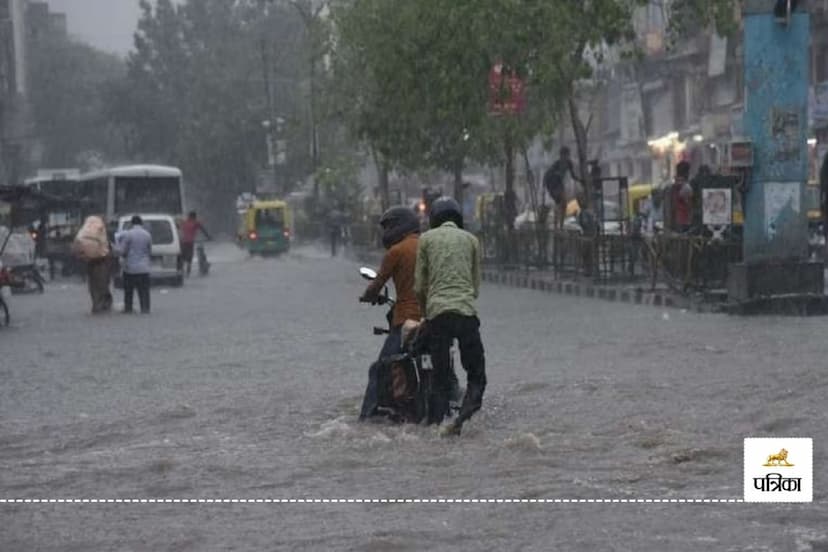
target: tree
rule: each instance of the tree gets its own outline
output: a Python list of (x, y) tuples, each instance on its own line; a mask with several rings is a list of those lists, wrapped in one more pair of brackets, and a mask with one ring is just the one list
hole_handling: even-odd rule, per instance
[(34, 133), (42, 148), (41, 165), (55, 167), (70, 167), (81, 166), (88, 152), (108, 158), (117, 158), (124, 153), (115, 139), (115, 130), (105, 113), (106, 92), (111, 85), (123, 78), (125, 67), (118, 57), (70, 39), (64, 35), (53, 33), (43, 33), (30, 39), (27, 45), (30, 58), (27, 75)]
[[(142, 0), (142, 14), (135, 40), (135, 49), (129, 54), (127, 78), (110, 94), (109, 111), (123, 130), (134, 158), (178, 165), (185, 171), (189, 199), (229, 229), (234, 215), (233, 206), (238, 193), (255, 190), (257, 179), (267, 162), (266, 129), (262, 126), (279, 110), (285, 120), (285, 132), (291, 147), (283, 176), (288, 182), (296, 175), (305, 176), (313, 171), (307, 164), (305, 111), (298, 74), (303, 47), (296, 13), (280, 5), (269, 10), (259, 1), (191, 0), (182, 3), (160, 0), (155, 4)], [(275, 107), (269, 102), (279, 100)]]
[[(353, 133), (389, 163), (412, 169), (436, 167), (455, 175), (455, 195), (460, 198), (462, 191), (462, 171), (468, 158), (505, 166), (507, 196), (512, 196), (514, 180), (514, 158), (534, 137), (558, 124), (562, 107), (567, 106), (578, 146), (578, 159), (588, 201), (592, 200), (592, 183), (587, 161), (588, 124), (578, 111), (577, 93), (583, 82), (592, 77), (610, 49), (635, 53), (634, 12), (649, 0), (550, 0), (542, 3), (529, 0), (452, 1), (352, 0), (341, 3), (336, 14), (338, 41), (334, 52), (339, 64), (337, 85), (348, 92), (342, 95), (346, 122)], [(487, 112), (487, 76), (494, 62), (501, 62), (525, 81), (530, 105), (522, 116), (492, 118)], [(725, 27), (726, 16), (737, 0), (689, 0), (681, 4), (665, 0), (664, 7), (675, 18), (686, 17), (702, 26), (715, 23)], [(689, 24), (671, 26), (677, 35), (690, 30)]]
[(559, 15), (562, 27), (566, 30), (569, 52), (563, 59), (559, 67), (564, 81), (569, 83), (568, 108), (573, 131), (576, 141), (580, 175), (584, 184), (587, 207), (591, 209), (593, 198), (593, 183), (588, 161), (588, 143), (589, 120), (585, 122), (580, 114), (577, 101), (578, 83), (593, 76), (597, 67), (602, 64), (607, 49), (613, 48), (628, 56), (637, 52), (636, 35), (633, 16), (636, 10), (652, 2), (663, 9), (668, 22), (668, 29), (674, 43), (690, 35), (712, 27), (723, 33), (735, 30), (735, 14), (740, 0), (585, 0), (581, 2), (564, 2), (559, 6), (561, 10)]
[(342, 122), (349, 130), (352, 137), (365, 143), (377, 167), (383, 210), (389, 206), (389, 173), (394, 168), (418, 165), (413, 159), (410, 140), (414, 133), (414, 118), (417, 111), (412, 103), (413, 97), (400, 88), (396, 73), (406, 67), (394, 65), (405, 56), (398, 48), (400, 43), (395, 38), (403, 18), (398, 16), (408, 3), (400, 0), (357, 0), (353, 2), (334, 6), (333, 19), (336, 30), (336, 46), (333, 57), (333, 76), (326, 91), (326, 105), (328, 115)]

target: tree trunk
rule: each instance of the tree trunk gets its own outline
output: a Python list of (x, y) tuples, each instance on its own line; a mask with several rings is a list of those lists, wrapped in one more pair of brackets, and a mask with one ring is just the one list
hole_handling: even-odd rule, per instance
[[(316, 80), (317, 66), (317, 53), (315, 50), (316, 30), (315, 28), (316, 20), (312, 17), (305, 21), (306, 31), (310, 38), (311, 46), (309, 61), (309, 113), (311, 137), (311, 151), (312, 171), (315, 174), (319, 167), (319, 153), (318, 132), (317, 109), (317, 84)], [(317, 204), (319, 200), (319, 186), (315, 178), (313, 193)]]
[(384, 156), (380, 156), (377, 164), (378, 172), (378, 177), (380, 192), (380, 196), (382, 211), (385, 212), (390, 206), (389, 177), (389, 171), (390, 173), (389, 165)]
[(454, 171), (454, 197), (461, 206), (462, 208), (463, 202), (463, 167), (464, 163), (461, 161), (455, 165)]
[(506, 232), (506, 236), (505, 247), (503, 253), (503, 260), (509, 263), (516, 259), (515, 226), (515, 219), (517, 215), (516, 198), (516, 194), (514, 188), (515, 172), (514, 163), (514, 147), (510, 131), (507, 129), (504, 139), (505, 167), (505, 184), (503, 221)]
[(569, 107), (573, 131), (575, 136), (579, 166), (580, 177), (583, 183), (584, 191), (584, 208), (592, 210), (594, 207), (593, 185), (591, 173), (588, 168), (588, 142), (587, 129), (580, 117), (578, 107), (573, 94), (571, 94), (569, 100)]
[(528, 156), (528, 152), (524, 144), (522, 152), (527, 178), (527, 183), (529, 187), (529, 196), (535, 217), (535, 222), (534, 226), (538, 252), (536, 259), (539, 267), (544, 267), (547, 263), (547, 245), (548, 235), (547, 224), (549, 211), (543, 198), (543, 189), (539, 185), (531, 166)]
[(504, 169), (505, 171), (505, 190), (504, 199), (506, 220), (504, 221), (508, 232), (514, 229), (515, 216), (517, 216), (516, 195), (514, 188), (515, 175), (514, 158), (514, 148), (512, 142), (511, 137), (508, 133), (505, 140), (505, 152), (506, 160)]

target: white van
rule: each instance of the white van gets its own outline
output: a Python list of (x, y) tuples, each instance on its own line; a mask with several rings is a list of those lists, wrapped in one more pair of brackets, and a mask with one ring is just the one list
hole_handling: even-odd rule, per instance
[[(152, 264), (151, 281), (153, 285), (166, 285), (178, 287), (183, 285), (183, 273), (179, 264), (179, 259), (181, 252), (180, 238), (176, 221), (173, 216), (161, 214), (141, 214), (144, 228), (152, 235), (152, 248), (151, 252)], [(122, 232), (131, 228), (131, 216), (122, 216), (118, 222), (118, 232)], [(116, 286), (120, 288), (119, 275), (116, 279)]]

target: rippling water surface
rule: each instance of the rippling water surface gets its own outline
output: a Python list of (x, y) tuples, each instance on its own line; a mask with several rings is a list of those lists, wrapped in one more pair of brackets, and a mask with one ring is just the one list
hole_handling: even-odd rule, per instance
[(363, 284), (353, 263), (307, 248), (276, 260), (247, 259), (231, 248), (217, 247), (215, 271), (207, 279), (194, 278), (181, 290), (155, 291), (153, 315), (91, 318), (81, 285), (54, 283), (45, 295), (11, 298), (14, 327), (0, 331), (0, 497), (18, 498), (741, 498), (742, 439), (747, 436), (813, 436), (817, 501), (811, 505), (661, 504), (138, 505), (0, 505), (0, 550), (256, 550), (283, 549), (416, 550), (547, 549), (658, 550), (828, 550), (828, 513), (824, 491), (828, 344), (825, 319), (731, 318), (634, 307), (491, 286), (484, 288), (480, 304), (490, 383), (483, 409), (459, 439), (440, 439), (433, 428), (356, 423), (356, 417), (369, 363), (382, 344), (369, 331), (383, 320), (383, 311), (356, 303)]

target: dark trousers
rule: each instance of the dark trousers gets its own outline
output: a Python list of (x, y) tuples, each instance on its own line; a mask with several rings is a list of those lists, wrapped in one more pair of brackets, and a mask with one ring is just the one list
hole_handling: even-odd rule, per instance
[(336, 257), (338, 249), (338, 244), (340, 237), (341, 232), (338, 228), (337, 230), (331, 230), (329, 235), (330, 239), (331, 247), (331, 256)]
[(451, 379), (451, 347), (454, 340), (458, 341), (462, 365), (467, 375), (467, 386), (458, 417), (460, 423), (470, 418), (482, 405), (482, 400), (486, 385), (485, 356), (479, 330), (480, 322), (476, 316), (466, 316), (455, 313), (444, 313), (428, 321), (428, 345), (434, 370), (433, 393), (430, 410), (431, 416), (430, 423), (440, 423), (448, 413), (452, 386)]
[(123, 273), (124, 293), (124, 312), (133, 312), (133, 291), (137, 291), (141, 312), (146, 313), (150, 313), (150, 275), (145, 273), (143, 274), (131, 274)]
[(194, 253), (194, 242), (181, 242), (181, 254), (178, 258), (178, 271), (185, 271), (187, 276), (190, 276), (192, 263)]
[(92, 311), (94, 314), (111, 311), (113, 299), (110, 290), (110, 276), (111, 262), (109, 257), (90, 261), (87, 266), (87, 279), (88, 287), (92, 303)]
[(379, 384), (379, 372), (382, 365), (380, 361), (386, 357), (399, 353), (401, 349), (401, 326), (392, 329), (387, 336), (379, 355), (378, 361), (373, 363), (369, 370), (369, 380), (366, 389), (360, 413), (360, 421), (374, 415), (378, 406)]

